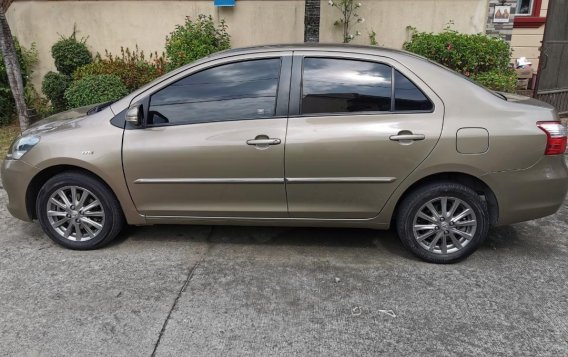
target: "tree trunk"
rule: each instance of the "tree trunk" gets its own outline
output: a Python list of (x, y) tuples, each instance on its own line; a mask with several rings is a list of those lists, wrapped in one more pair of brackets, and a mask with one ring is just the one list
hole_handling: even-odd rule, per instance
[(27, 129), (29, 125), (29, 117), (24, 95), (24, 88), (21, 70), (19, 63), (10, 28), (6, 18), (4, 8), (0, 5), (0, 49), (3, 57), (10, 86), (16, 105), (20, 126), (20, 130), (23, 131)]
[(305, 12), (304, 35), (304, 42), (319, 42), (320, 13), (320, 0), (305, 0)]

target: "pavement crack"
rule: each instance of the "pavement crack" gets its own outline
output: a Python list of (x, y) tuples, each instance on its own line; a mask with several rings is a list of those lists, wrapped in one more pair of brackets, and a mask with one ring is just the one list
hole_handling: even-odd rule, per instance
[[(194, 275), (194, 273), (204, 260), (207, 255), (211, 249), (211, 244), (208, 244), (207, 248), (200, 258), (193, 266), (189, 268), (187, 276), (172, 305), (168, 313), (160, 331), (158, 338), (155, 344), (152, 352), (151, 357), (155, 357), (162, 338), (166, 330), (169, 321), (173, 312), (174, 311), (181, 296), (186, 290), (186, 289)], [(212, 227), (206, 239), (209, 243), (213, 233), (214, 227)]]

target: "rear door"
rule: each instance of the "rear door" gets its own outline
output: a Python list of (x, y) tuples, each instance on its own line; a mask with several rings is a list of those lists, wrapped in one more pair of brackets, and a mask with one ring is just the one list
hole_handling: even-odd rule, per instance
[(286, 188), (290, 216), (298, 218), (320, 218), (353, 219), (372, 218), (378, 214), (395, 188), (427, 157), (439, 139), (443, 121), (443, 105), (439, 99), (416, 75), (400, 64), (388, 58), (360, 55), (355, 60), (350, 54), (295, 52), (292, 74), (290, 109), (285, 157)]

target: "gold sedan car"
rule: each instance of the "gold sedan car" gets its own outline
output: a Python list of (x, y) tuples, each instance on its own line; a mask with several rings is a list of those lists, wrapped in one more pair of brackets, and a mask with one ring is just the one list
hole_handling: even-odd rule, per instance
[(16, 140), (2, 166), (2, 179), (9, 198), (9, 211), (16, 217), (27, 221), (38, 220), (49, 238), (70, 249), (95, 249), (113, 240), (124, 225), (179, 224), (282, 225), (388, 229), (394, 224), (403, 244), (416, 255), (430, 262), (443, 263), (458, 261), (475, 251), (487, 236), (489, 227), (534, 219), (555, 213), (562, 203), (568, 188), (568, 170), (563, 156), (566, 146), (566, 131), (551, 106), (530, 98), (489, 91), (445, 68), (420, 57), (400, 51), (368, 47), (333, 45), (282, 45), (231, 50), (214, 55), (173, 71), (118, 101), (61, 113), (36, 124)]

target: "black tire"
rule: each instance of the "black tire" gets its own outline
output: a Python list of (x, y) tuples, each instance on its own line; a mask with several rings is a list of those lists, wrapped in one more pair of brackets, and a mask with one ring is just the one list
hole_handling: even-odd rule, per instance
[[(396, 226), (399, 237), (404, 246), (419, 258), (432, 263), (453, 263), (464, 259), (473, 253), (485, 240), (488, 233), (490, 222), (487, 204), (477, 193), (467, 186), (451, 182), (438, 182), (424, 185), (409, 193), (400, 204), (396, 218)], [(455, 225), (454, 220), (446, 220), (446, 225), (442, 227), (442, 218), (437, 219), (437, 223), (425, 223), (438, 227), (434, 233), (429, 230), (425, 231), (433, 235), (429, 242), (425, 239), (421, 245), (417, 239), (423, 236), (415, 237), (414, 228), (415, 218), (419, 211), (429, 202), (444, 197), (456, 198), (466, 203), (474, 213), (477, 224), (470, 240), (460, 235), (453, 234), (454, 238), (458, 237), (468, 241), (458, 250), (450, 253), (447, 247), (445, 255), (440, 245), (438, 252), (430, 251), (422, 245), (432, 243), (437, 234), (442, 234), (441, 240), (446, 239), (451, 242), (450, 237), (443, 234), (443, 232), (454, 232), (457, 226), (447, 227), (450, 221)], [(458, 245), (451, 243), (453, 249), (457, 249)], [(433, 247), (437, 247), (436, 242)]]
[[(36, 213), (43, 230), (53, 241), (67, 248), (77, 250), (90, 250), (100, 248), (112, 241), (121, 231), (125, 223), (124, 216), (120, 205), (113, 193), (106, 185), (97, 179), (89, 175), (75, 171), (67, 171), (59, 174), (49, 179), (40, 190), (36, 202)], [(92, 238), (82, 241), (75, 241), (66, 238), (56, 231), (50, 222), (48, 216), (48, 202), (51, 196), (58, 190), (70, 186), (75, 186), (90, 191), (100, 201), (100, 205), (104, 211), (104, 223), (98, 233)]]

